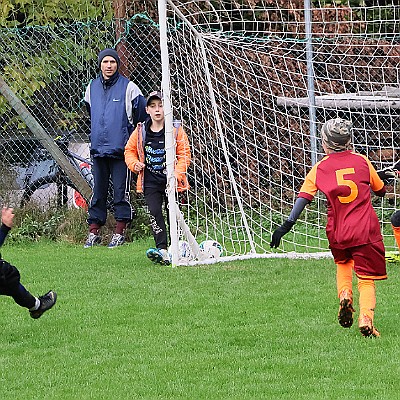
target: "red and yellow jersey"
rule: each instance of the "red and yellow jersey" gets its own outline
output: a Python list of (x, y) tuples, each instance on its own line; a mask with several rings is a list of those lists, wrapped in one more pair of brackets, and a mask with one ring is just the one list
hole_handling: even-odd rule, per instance
[(314, 165), (308, 173), (298, 195), (311, 201), (318, 190), (325, 194), (327, 201), (327, 219), (326, 233), (331, 247), (340, 248), (345, 248), (357, 246), (382, 240), (379, 221), (371, 202), (370, 188), (379, 195), (384, 195), (386, 189), (383, 182), (366, 156), (350, 151), (331, 153)]

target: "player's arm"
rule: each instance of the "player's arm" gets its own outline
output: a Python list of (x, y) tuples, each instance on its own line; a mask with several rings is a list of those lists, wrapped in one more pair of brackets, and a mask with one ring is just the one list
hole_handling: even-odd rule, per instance
[(2, 210), (2, 217), (1, 221), (2, 223), (0, 227), (0, 247), (2, 246), (8, 233), (11, 229), (13, 225), (13, 220), (14, 216), (13, 209), (11, 208), (3, 207)]
[(374, 193), (376, 195), (380, 197), (384, 197), (386, 193), (386, 189), (385, 184), (380, 175), (375, 169), (370, 161), (367, 158), (367, 161), (370, 173), (370, 185), (371, 189)]
[(306, 206), (306, 205), (310, 203), (314, 197), (318, 189), (316, 185), (316, 179), (317, 169), (320, 162), (317, 162), (313, 167), (308, 173), (302, 186), (299, 193), (291, 212), (287, 220), (278, 228), (273, 232), (272, 239), (270, 244), (271, 248), (277, 248), (279, 245), (282, 237), (289, 232)]
[(270, 244), (271, 248), (276, 248), (279, 246), (281, 238), (290, 231), (293, 226), (304, 209), (311, 201), (307, 198), (302, 197), (298, 197), (295, 202), (295, 203), (287, 220), (278, 228), (273, 232), (272, 239)]

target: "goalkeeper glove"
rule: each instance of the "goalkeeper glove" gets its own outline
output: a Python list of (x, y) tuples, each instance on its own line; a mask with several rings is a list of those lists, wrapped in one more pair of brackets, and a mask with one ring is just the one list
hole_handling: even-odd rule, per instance
[(289, 232), (295, 223), (296, 222), (292, 221), (286, 220), (281, 226), (274, 231), (270, 245), (271, 248), (276, 248), (279, 246), (281, 238), (287, 233)]
[(400, 179), (400, 162), (397, 162), (393, 167), (389, 167), (385, 169), (378, 171), (377, 170), (378, 175), (382, 180), (386, 180), (394, 178), (399, 179)]

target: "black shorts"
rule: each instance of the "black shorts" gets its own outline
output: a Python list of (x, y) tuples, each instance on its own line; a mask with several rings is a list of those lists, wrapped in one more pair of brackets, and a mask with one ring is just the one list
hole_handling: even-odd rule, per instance
[(7, 291), (8, 288), (17, 286), (20, 282), (20, 274), (17, 268), (6, 261), (1, 259), (0, 260), (0, 294), (4, 294), (4, 291)]

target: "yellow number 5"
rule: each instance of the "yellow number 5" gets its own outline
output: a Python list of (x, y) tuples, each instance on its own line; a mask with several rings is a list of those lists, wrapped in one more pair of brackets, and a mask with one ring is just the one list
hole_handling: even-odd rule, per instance
[(336, 176), (337, 184), (340, 185), (346, 186), (350, 188), (350, 195), (346, 196), (338, 196), (339, 201), (342, 203), (349, 203), (353, 201), (357, 198), (358, 194), (358, 188), (355, 182), (351, 180), (347, 179), (344, 179), (344, 175), (347, 174), (354, 174), (355, 172), (354, 168), (344, 168), (346, 169), (341, 169), (336, 171)]

